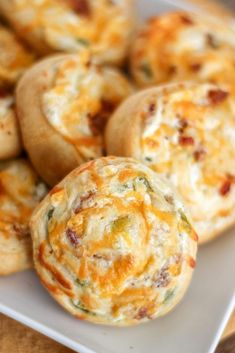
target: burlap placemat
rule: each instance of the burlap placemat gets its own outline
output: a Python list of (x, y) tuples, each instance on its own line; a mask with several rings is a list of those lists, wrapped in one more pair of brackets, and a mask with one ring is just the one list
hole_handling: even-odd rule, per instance
[(39, 333), (1, 314), (0, 315), (0, 353), (74, 353), (71, 350), (42, 335)]

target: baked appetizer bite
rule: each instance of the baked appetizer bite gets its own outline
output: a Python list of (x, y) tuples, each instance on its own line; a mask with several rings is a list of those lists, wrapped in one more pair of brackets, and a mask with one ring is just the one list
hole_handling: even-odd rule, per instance
[(0, 87), (6, 87), (14, 85), (22, 73), (26, 70), (28, 66), (30, 66), (33, 60), (33, 57), (19, 41), (14, 34), (3, 26), (2, 26), (0, 22)]
[(200, 243), (210, 240), (235, 223), (235, 94), (235, 89), (222, 88), (216, 85), (199, 83), (192, 84), (188, 83), (176, 83), (169, 85), (159, 86), (159, 88), (149, 88), (127, 99), (117, 110), (109, 121), (106, 133), (107, 150), (109, 154), (134, 157), (146, 164), (158, 173), (168, 178), (173, 185), (177, 188), (191, 214), (194, 227), (199, 236)]
[(18, 35), (40, 54), (44, 55), (53, 52), (62, 52), (75, 53), (84, 48), (89, 48), (96, 57), (99, 62), (106, 63), (120, 64), (124, 60), (128, 48), (133, 27), (134, 0), (117, 0), (113, 1), (105, 0), (33, 0), (29, 1), (25, 0), (18, 1), (12, 0), (0, 0), (0, 12), (8, 21)]
[(197, 247), (197, 237), (188, 220), (183, 204), (168, 184), (148, 167), (132, 159), (113, 157), (104, 157), (87, 163), (77, 168), (53, 189), (34, 212), (31, 221), (31, 230), (33, 242), (34, 261), (37, 272), (43, 284), (54, 298), (68, 311), (80, 319), (84, 319), (94, 323), (121, 326), (126, 326), (145, 322), (167, 313), (179, 302), (189, 284), (194, 267)]
[(79, 55), (67, 54), (52, 57), (44, 60), (28, 70), (19, 83), (17, 91), (17, 109), (25, 147), (35, 168), (45, 181), (52, 185), (56, 184), (60, 180), (79, 164), (103, 155), (104, 151), (103, 138), (103, 130), (108, 118), (118, 104), (132, 92), (132, 87), (127, 79), (116, 69), (108, 67), (101, 67), (93, 63), (89, 51), (84, 51)]
[(29, 219), (33, 210), (46, 193), (46, 186), (40, 181), (27, 160), (21, 159), (14, 160), (0, 163), (0, 275), (6, 275), (32, 267), (32, 247), (29, 228)]
[(5, 90), (0, 88), (0, 160), (16, 157), (19, 155), (22, 149), (18, 123), (16, 117), (14, 106), (14, 99), (12, 95)]
[(217, 19), (215, 21), (206, 17), (199, 15), (182, 12), (172, 12), (151, 18), (140, 30), (133, 42), (130, 54), (130, 68), (134, 78), (140, 87), (151, 86), (165, 82), (188, 80), (208, 81), (214, 83), (235, 82), (235, 31), (228, 27)]

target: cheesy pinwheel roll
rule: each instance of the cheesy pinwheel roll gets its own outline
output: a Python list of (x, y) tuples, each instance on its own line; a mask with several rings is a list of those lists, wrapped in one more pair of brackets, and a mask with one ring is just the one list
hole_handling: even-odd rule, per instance
[(37, 64), (24, 75), (19, 84), (17, 91), (17, 109), (25, 147), (35, 168), (45, 181), (52, 185), (59, 181), (69, 172), (80, 164), (89, 160), (103, 155), (104, 151), (103, 138), (103, 131), (106, 121), (118, 103), (132, 92), (132, 87), (125, 77), (116, 69), (98, 66), (93, 63), (89, 53), (85, 51), (78, 56), (68, 54), (51, 57)]
[(14, 85), (19, 78), (22, 73), (31, 65), (33, 60), (33, 56), (28, 52), (18, 40), (13, 33), (0, 24), (0, 87), (6, 87)]
[(0, 160), (16, 157), (19, 155), (22, 149), (18, 123), (16, 117), (14, 106), (14, 99), (12, 95), (5, 90), (0, 88)]
[(133, 27), (133, 0), (117, 0), (113, 1), (103, 0), (44, 0), (40, 1), (36, 0), (22, 0), (18, 1), (12, 0), (0, 0), (0, 12), (7, 19), (18, 35), (36, 50), (40, 54), (47, 54), (53, 52), (63, 52), (74, 53), (79, 51), (84, 48), (89, 48), (100, 62), (120, 64), (126, 56), (126, 52), (129, 45), (130, 37)]
[(106, 133), (107, 150), (109, 154), (134, 157), (146, 164), (160, 174), (168, 178), (182, 196), (191, 214), (194, 227), (199, 236), (200, 243), (210, 240), (235, 223), (235, 94), (235, 89), (225, 90), (216, 85), (199, 83), (191, 84), (178, 83), (154, 88), (150, 88), (139, 93), (126, 100), (117, 110), (109, 121)]
[(0, 185), (1, 189), (0, 196), (0, 275), (6, 275), (32, 267), (32, 247), (29, 228), (29, 219), (33, 210), (46, 193), (46, 186), (40, 181), (30, 165), (26, 160), (22, 159), (14, 160), (0, 163)]
[(140, 87), (150, 86), (161, 83), (166, 82), (188, 80), (209, 81), (213, 83), (234, 82), (235, 80), (234, 60), (235, 52), (235, 32), (224, 23), (217, 20), (215, 21), (199, 15), (181, 12), (171, 12), (150, 19), (140, 30), (133, 42), (130, 54), (130, 68), (134, 78)]
[(169, 185), (149, 168), (132, 159), (113, 157), (104, 157), (85, 164), (77, 168), (52, 190), (35, 211), (31, 220), (31, 227), (35, 267), (41, 281), (55, 299), (67, 310), (78, 318), (101, 324), (124, 326), (141, 323), (165, 314), (179, 302), (189, 284), (195, 263), (197, 244), (197, 236), (190, 224), (185, 213), (184, 207)]

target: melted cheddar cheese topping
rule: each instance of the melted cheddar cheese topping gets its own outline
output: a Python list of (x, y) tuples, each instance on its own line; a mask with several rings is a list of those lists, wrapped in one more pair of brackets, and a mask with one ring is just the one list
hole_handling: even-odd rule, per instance
[(15, 22), (17, 30), (21, 32), (21, 36), (30, 36), (30, 34), (50, 48), (55, 51), (72, 52), (76, 52), (85, 47), (90, 48), (95, 56), (102, 61), (115, 62), (119, 62), (124, 58), (128, 43), (132, 26), (132, 0), (116, 0), (114, 1), (104, 0), (32, 0), (11, 0), (14, 4), (13, 22)]
[(28, 53), (24, 47), (20, 44), (15, 35), (5, 28), (0, 25), (0, 86), (12, 85), (16, 82), (19, 77), (33, 61), (33, 56)]
[(114, 325), (128, 325), (152, 319), (167, 312), (178, 302), (188, 283), (195, 264), (197, 237), (186, 217), (184, 207), (172, 191), (171, 187), (150, 169), (136, 161), (125, 158), (107, 157), (92, 161), (76, 169), (54, 188), (34, 214), (31, 225), (36, 268), (43, 283), (66, 309), (79, 317), (93, 322)]
[(46, 186), (40, 181), (27, 161), (22, 159), (0, 163), (0, 251), (15, 250), (15, 251), (19, 250), (20, 242), (30, 236), (29, 229), (29, 220), (32, 212), (39, 202), (46, 195)]
[(212, 233), (221, 229), (234, 218), (235, 194), (235, 89), (227, 87), (223, 89), (217, 86), (208, 84), (189, 85), (185, 84), (177, 84), (157, 95), (149, 95), (144, 103), (144, 107), (140, 114), (140, 118), (143, 124), (140, 144), (142, 161), (159, 173), (167, 177), (175, 185), (182, 196), (191, 214), (194, 225), (201, 241), (205, 240)]
[(44, 94), (42, 98), (42, 103), (44, 114), (51, 125), (66, 139), (73, 144), (84, 161), (90, 160), (103, 155), (103, 131), (106, 124), (107, 120), (116, 106), (127, 96), (132, 93), (132, 87), (124, 76), (116, 69), (104, 67), (102, 68), (92, 64), (89, 52), (85, 51), (78, 57), (70, 58), (63, 60), (56, 66), (53, 82), (51, 86)]
[(215, 83), (234, 82), (235, 78), (234, 70), (235, 60), (235, 31), (225, 26), (216, 20), (216, 22), (198, 15), (181, 12), (168, 13), (151, 19), (142, 27), (133, 44), (131, 54), (131, 68), (134, 76), (137, 82), (140, 86), (147, 86), (163, 82), (189, 80), (209, 81)]

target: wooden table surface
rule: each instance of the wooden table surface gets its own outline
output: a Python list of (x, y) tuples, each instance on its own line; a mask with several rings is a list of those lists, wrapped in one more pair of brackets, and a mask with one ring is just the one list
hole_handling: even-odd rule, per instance
[[(33, 330), (1, 314), (0, 315), (0, 352), (3, 353), (73, 353), (73, 351), (69, 349)], [(235, 311), (228, 325), (221, 340), (222, 344), (218, 349), (218, 353), (235, 353), (235, 340), (228, 340), (229, 345), (233, 344), (233, 350), (228, 350), (223, 350), (223, 346), (227, 346), (225, 341), (235, 332)]]
[[(48, 338), (33, 330), (28, 328), (21, 324), (1, 314), (0, 315), (0, 353), (73, 353), (73, 351)], [(216, 353), (235, 353), (235, 340), (228, 340), (226, 344), (226, 338), (230, 336), (235, 330), (235, 311), (224, 333), (221, 346), (218, 349)]]

